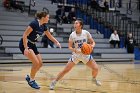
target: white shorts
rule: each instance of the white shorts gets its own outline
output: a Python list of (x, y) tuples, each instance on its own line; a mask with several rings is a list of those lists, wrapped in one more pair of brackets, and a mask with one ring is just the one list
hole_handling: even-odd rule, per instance
[(85, 64), (91, 60), (93, 60), (93, 57), (90, 55), (79, 54), (73, 53), (71, 58), (68, 60), (74, 62), (76, 64), (80, 62), (81, 61)]

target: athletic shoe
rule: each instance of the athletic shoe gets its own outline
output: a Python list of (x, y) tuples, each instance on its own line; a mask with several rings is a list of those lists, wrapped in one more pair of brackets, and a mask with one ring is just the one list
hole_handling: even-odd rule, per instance
[(29, 75), (27, 75), (26, 80), (31, 87), (36, 89), (40, 89), (40, 88), (36, 82), (34, 81), (36, 80), (30, 81), (30, 79)]
[(50, 90), (54, 90), (56, 83), (56, 81), (52, 81), (50, 85)]
[(100, 81), (95, 79), (94, 77), (92, 80), (97, 86), (101, 86), (101, 82)]
[(26, 77), (26, 81), (29, 82), (30, 80), (30, 78), (28, 74)]

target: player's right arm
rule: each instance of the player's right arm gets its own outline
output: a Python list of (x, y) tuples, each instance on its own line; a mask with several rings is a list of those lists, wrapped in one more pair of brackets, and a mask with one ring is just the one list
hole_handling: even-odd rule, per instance
[(27, 36), (34, 30), (29, 26), (28, 26), (25, 31), (23, 35), (23, 43), (25, 50), (24, 51), (24, 55), (28, 55), (26, 54), (29, 53), (28, 47), (27, 42), (28, 44)]
[(53, 37), (49, 31), (45, 31), (45, 35), (52, 41), (61, 49), (61, 45), (57, 39), (55, 37), (54, 39), (54, 35)]
[(69, 50), (72, 50), (70, 51), (75, 52), (76, 49), (71, 46), (73, 46), (73, 42), (69, 37), (69, 41), (68, 46)]
[(71, 50), (73, 52), (77, 53), (81, 53), (81, 51), (79, 51), (74, 47), (73, 46), (72, 34), (71, 36), (70, 34), (68, 46), (69, 50)]

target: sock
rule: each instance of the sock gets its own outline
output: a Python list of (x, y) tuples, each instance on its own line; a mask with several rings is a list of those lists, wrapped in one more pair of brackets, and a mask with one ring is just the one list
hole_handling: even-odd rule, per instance
[(96, 80), (97, 79), (93, 77), (92, 80)]
[(30, 82), (35, 80), (29, 76), (30, 78)]
[(58, 81), (54, 80), (52, 81), (56, 83)]
[(52, 82), (56, 84), (58, 82), (56, 80), (52, 80), (54, 81)]
[(35, 80), (30, 78), (30, 82), (33, 81)]

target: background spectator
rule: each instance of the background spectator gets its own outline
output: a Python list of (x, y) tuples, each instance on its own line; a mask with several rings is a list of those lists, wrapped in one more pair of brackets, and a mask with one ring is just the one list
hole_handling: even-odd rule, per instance
[(63, 23), (68, 23), (68, 22), (67, 18), (65, 14), (65, 9), (63, 5), (62, 7), (57, 10), (56, 11), (56, 16), (55, 17), (58, 23), (62, 24)]
[(52, 5), (54, 3), (58, 3), (58, 1), (56, 0), (51, 0)]
[(104, 11), (108, 11), (109, 9), (109, 5), (107, 1), (105, 0), (104, 3)]
[(14, 9), (18, 9), (22, 12), (24, 12), (24, 5), (25, 5), (23, 1), (11, 0), (10, 1), (10, 7)]
[[(42, 38), (41, 42), (43, 43), (43, 47), (48, 48), (50, 46), (52, 48), (54, 48), (54, 44), (45, 34)], [(50, 32), (53, 36), (54, 29), (52, 28), (50, 28)]]
[(128, 37), (126, 37), (125, 42), (125, 47), (127, 48), (127, 52), (130, 53), (134, 53), (134, 47), (136, 43), (136, 40), (133, 38), (132, 33), (128, 33)]
[(76, 15), (75, 8), (71, 8), (71, 10), (68, 15), (68, 23), (73, 23), (76, 19)]
[(4, 0), (3, 3), (4, 7), (8, 9), (10, 9), (10, 0)]
[(89, 3), (90, 8), (91, 6), (92, 11), (100, 9), (99, 8), (99, 4), (95, 1), (97, 0), (91, 0)]
[(113, 30), (115, 31), (111, 34), (109, 41), (111, 45), (112, 48), (112, 44), (115, 49), (117, 43), (119, 49), (120, 45), (120, 41), (119, 36), (117, 32), (117, 30)]
[(99, 6), (99, 11), (104, 11), (104, 7), (105, 8), (103, 0), (99, 0), (98, 2)]
[(22, 12), (24, 12), (24, 8), (25, 4), (24, 1), (12, 0), (4, 0), (3, 4), (5, 8), (9, 9), (13, 9), (17, 10), (17, 9), (21, 11)]

